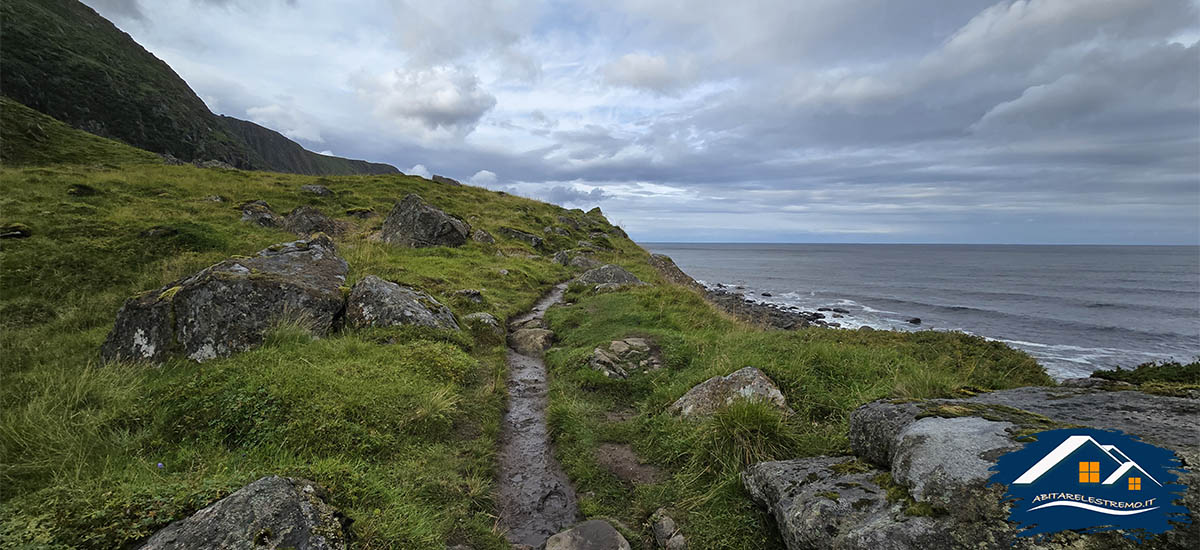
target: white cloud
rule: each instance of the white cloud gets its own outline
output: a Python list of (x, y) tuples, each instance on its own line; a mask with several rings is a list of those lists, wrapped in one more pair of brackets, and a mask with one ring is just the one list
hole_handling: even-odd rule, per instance
[(680, 60), (670, 60), (662, 55), (653, 55), (642, 53), (629, 53), (604, 66), (602, 72), (607, 81), (614, 85), (643, 89), (659, 93), (669, 93), (690, 85), (696, 75), (694, 64), (690, 59)]
[(368, 102), (375, 114), (394, 123), (398, 131), (415, 133), (418, 140), (427, 142), (463, 138), (474, 130), (480, 119), (496, 105), (496, 98), (481, 87), (477, 77), (461, 67), (440, 66), (435, 68), (412, 71), (396, 70), (373, 77), (362, 73), (354, 77), (352, 83), (361, 98)]
[(293, 107), (286, 107), (276, 104), (248, 108), (246, 112), (251, 121), (275, 130), (294, 140), (302, 140), (317, 143), (323, 143), (324, 141), (318, 128), (311, 118)]
[(402, 172), (406, 173), (404, 174), (419, 176), (426, 179), (430, 179), (432, 175), (430, 171), (422, 164), (417, 164)]
[(473, 185), (484, 187), (489, 187), (495, 185), (498, 179), (496, 173), (486, 170), (480, 170), (470, 177), (468, 181)]

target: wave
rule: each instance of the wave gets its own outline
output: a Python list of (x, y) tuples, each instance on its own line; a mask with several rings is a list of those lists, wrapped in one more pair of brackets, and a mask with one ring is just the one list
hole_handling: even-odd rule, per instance
[(1115, 510), (1080, 502), (1070, 501), (1054, 501), (1028, 509), (1028, 511), (1033, 511), (1045, 508), (1064, 506), (1079, 508), (1108, 515), (1125, 516), (1134, 515), (1143, 513), (1158, 509), (1158, 506), (1134, 510)]

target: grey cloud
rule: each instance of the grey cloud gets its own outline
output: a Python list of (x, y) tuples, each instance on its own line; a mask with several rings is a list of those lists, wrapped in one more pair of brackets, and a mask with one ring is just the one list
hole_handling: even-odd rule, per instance
[(428, 70), (404, 71), (398, 70), (380, 76), (358, 75), (352, 81), (358, 92), (372, 107), (375, 112), (408, 129), (422, 129), (434, 137), (451, 137), (460, 139), (473, 131), (482, 116), (495, 106), (497, 98), (481, 88), (478, 78), (459, 67), (436, 67)]
[(606, 194), (601, 188), (595, 188), (589, 191), (580, 190), (573, 186), (556, 185), (539, 193), (540, 198), (552, 203), (566, 206), (585, 205), (593, 205), (606, 198)]
[(139, 0), (86, 0), (84, 3), (96, 10), (99, 13), (107, 18), (127, 18), (139, 20), (145, 20), (145, 16), (141, 8)]

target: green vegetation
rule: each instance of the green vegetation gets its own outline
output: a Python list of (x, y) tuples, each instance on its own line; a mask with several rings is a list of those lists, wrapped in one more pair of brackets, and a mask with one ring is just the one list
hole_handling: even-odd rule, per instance
[(0, 4), (0, 17), (4, 22), (4, 32), (0, 34), (0, 51), (4, 52), (4, 69), (0, 74), (0, 89), (11, 98), (75, 127), (158, 153), (169, 153), (186, 161), (220, 160), (241, 168), (321, 175), (396, 173), (392, 166), (311, 153), (278, 133), (249, 122), (214, 115), (203, 102), (173, 70), (100, 15), (77, 0), (7, 0)]
[[(448, 541), (480, 548), (506, 548), (494, 526), (492, 492), (498, 429), (504, 397), (504, 346), (493, 337), (477, 340), (471, 333), (418, 328), (346, 331), (315, 341), (295, 326), (277, 326), (264, 348), (199, 365), (178, 359), (158, 368), (99, 364), (98, 350), (124, 300), (234, 255), (249, 255), (295, 235), (240, 222), (239, 203), (263, 198), (280, 214), (308, 203), (354, 227), (337, 245), (351, 267), (348, 286), (369, 273), (426, 290), (460, 316), (486, 310), (502, 320), (525, 309), (568, 271), (518, 241), (502, 239), (496, 229), (504, 225), (539, 234), (563, 215), (580, 220), (596, 219), (581, 212), (471, 187), (447, 186), (408, 176), (313, 177), (150, 164), (95, 164), (0, 169), (0, 226), (19, 223), (30, 227), (32, 237), (0, 241), (0, 485), (0, 547), (116, 548), (139, 539), (265, 474), (308, 477), (331, 488), (332, 503), (350, 515), (359, 548), (444, 548)], [(367, 238), (382, 225), (382, 214), (364, 220), (341, 215), (371, 209), (385, 215), (394, 201), (413, 193), (501, 239), (494, 246), (470, 242), (461, 248), (397, 249)], [(37, 161), (55, 157), (91, 163), (107, 151), (121, 161), (155, 159), (152, 155), (59, 126), (42, 126), (55, 132), (53, 139), (31, 142), (21, 158)], [(561, 248), (587, 237), (587, 229), (547, 238)], [(29, 113), (5, 107), (5, 144), (19, 144), (6, 124)], [(331, 198), (300, 192), (304, 184), (322, 184), (336, 191)], [(452, 295), (465, 288), (482, 289), (483, 304)], [(614, 237), (625, 253), (637, 249), (630, 241)]]
[(1099, 370), (1093, 373), (1093, 377), (1133, 384), (1143, 391), (1161, 395), (1184, 397), (1200, 393), (1200, 359), (1186, 364), (1176, 362), (1144, 363), (1132, 369)]
[[(575, 304), (549, 311), (547, 318), (561, 343), (547, 355), (552, 376), (549, 418), (561, 460), (578, 489), (584, 514), (616, 517), (631, 525), (641, 525), (660, 505), (673, 507), (691, 546), (698, 548), (781, 548), (767, 519), (746, 497), (738, 476), (745, 466), (757, 461), (849, 452), (846, 434), (849, 413), (859, 405), (880, 398), (957, 397), (964, 391), (1053, 384), (1032, 358), (998, 343), (962, 334), (927, 331), (908, 333), (810, 328), (797, 331), (764, 331), (720, 315), (695, 292), (669, 284), (590, 296), (573, 287), (567, 295)], [(667, 406), (697, 383), (750, 365), (761, 369), (776, 382), (797, 414), (787, 417), (758, 402), (736, 404), (707, 419), (686, 422), (663, 413)], [(666, 368), (620, 380), (606, 378), (585, 366), (592, 349), (613, 340), (633, 336), (651, 337), (662, 349)], [(602, 443), (628, 443), (644, 459), (669, 473), (662, 484), (628, 486), (596, 462), (594, 451)], [(637, 257), (621, 259), (642, 278), (653, 281), (658, 277)], [(643, 529), (643, 548), (650, 548), (649, 532)], [(934, 513), (914, 508), (912, 514)]]
[(60, 162), (75, 164), (114, 163), (162, 163), (157, 155), (111, 140), (73, 129), (60, 121), (29, 108), (6, 97), (0, 96), (0, 127), (4, 130), (0, 140), (0, 161), (6, 166), (38, 165)]

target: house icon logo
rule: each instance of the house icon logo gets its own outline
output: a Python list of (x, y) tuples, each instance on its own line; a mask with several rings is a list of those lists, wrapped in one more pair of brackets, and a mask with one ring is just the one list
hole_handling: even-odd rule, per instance
[(1012, 503), (1010, 520), (1018, 524), (1021, 536), (1035, 536), (1066, 530), (1085, 532), (1120, 530), (1129, 537), (1140, 540), (1168, 531), (1189, 521), (1188, 510), (1176, 501), (1182, 498), (1185, 487), (1176, 481), (1182, 465), (1173, 452), (1146, 443), (1135, 437), (1116, 431), (1089, 429), (1066, 429), (1042, 432), (1032, 435), (1037, 439), (1021, 449), (1002, 456), (994, 467), (991, 481), (1008, 486), (1004, 499)]

